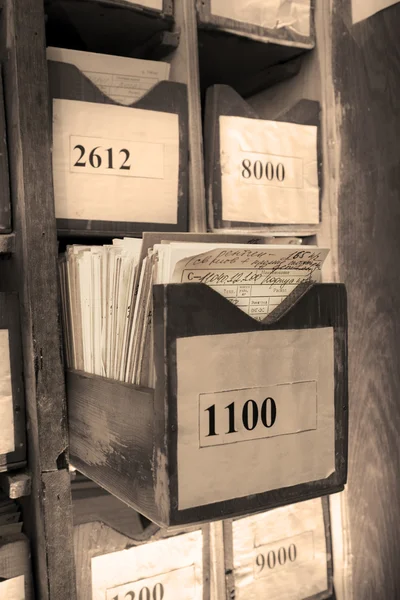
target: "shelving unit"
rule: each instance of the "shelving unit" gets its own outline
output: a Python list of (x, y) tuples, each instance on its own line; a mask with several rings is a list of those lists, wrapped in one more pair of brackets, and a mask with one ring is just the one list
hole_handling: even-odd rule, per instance
[[(264, 45), (254, 77), (244, 82), (242, 93), (260, 118), (277, 119), (300, 100), (308, 99), (321, 104), (323, 175), (320, 225), (313, 227), (270, 226), (269, 232), (279, 235), (303, 235), (332, 250), (324, 267), (324, 282), (345, 282), (349, 291), (350, 336), (350, 389), (354, 410), (350, 426), (350, 478), (347, 490), (330, 498), (335, 589), (338, 600), (352, 599), (352, 584), (357, 597), (370, 597), (371, 589), (390, 597), (398, 593), (395, 559), (400, 547), (399, 537), (391, 538), (399, 497), (397, 447), (400, 412), (393, 398), (397, 397), (399, 344), (395, 326), (399, 316), (399, 295), (392, 265), (393, 257), (399, 255), (398, 216), (399, 165), (396, 152), (398, 139), (395, 100), (399, 87), (397, 75), (399, 60), (394, 33), (400, 21), (400, 5), (352, 27), (350, 0), (332, 1), (315, 5), (315, 50), (310, 40), (300, 53), (288, 49), (280, 64), (264, 63)], [(173, 15), (171, 0), (164, 0), (160, 12), (121, 0), (2, 0), (0, 17), (2, 61), (13, 216), (13, 233), (0, 234), (0, 291), (19, 292), (28, 439), (28, 467), (32, 475), (32, 492), (23, 498), (24, 524), (32, 549), (36, 595), (41, 600), (78, 600), (76, 584), (90, 598), (89, 558), (76, 573), (76, 558), (83, 543), (89, 555), (127, 548), (133, 538), (98, 520), (92, 523), (74, 522), (71, 486), (65, 379), (61, 343), (56, 264), (58, 250), (52, 186), (51, 143), (46, 60), (46, 14), (48, 42), (73, 48), (111, 52), (170, 61), (172, 80), (188, 85), (189, 137), (189, 215), (190, 231), (206, 231), (201, 99), (207, 86), (219, 77), (205, 69), (210, 46), (218, 51), (218, 34), (230, 45), (242, 46), (230, 31), (217, 34), (199, 23), (194, 0), (175, 0)], [(219, 520), (210, 526), (211, 596), (214, 600), (226, 598), (223, 525)], [(118, 27), (122, 15), (132, 15), (121, 38), (91, 37), (90, 27), (85, 32), (80, 26), (81, 8), (98, 17), (97, 24)], [(130, 47), (130, 29), (146, 34)], [(250, 31), (254, 47), (260, 48), (260, 32)], [(164, 535), (151, 529), (146, 536)], [(369, 559), (361, 549), (371, 547)]]

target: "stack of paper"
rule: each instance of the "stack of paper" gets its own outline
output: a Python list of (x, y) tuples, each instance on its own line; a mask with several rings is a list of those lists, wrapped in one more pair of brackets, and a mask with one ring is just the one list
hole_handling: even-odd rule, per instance
[(60, 273), (67, 360), (69, 367), (139, 385), (155, 387), (152, 333), (152, 288), (154, 284), (183, 283), (200, 283), (208, 285), (254, 319), (262, 320), (272, 311), (301, 283), (319, 280), (322, 265), (328, 253), (327, 249), (289, 244), (242, 244), (162, 241), (148, 247), (139, 240), (114, 240), (113, 246), (71, 246), (60, 260)]

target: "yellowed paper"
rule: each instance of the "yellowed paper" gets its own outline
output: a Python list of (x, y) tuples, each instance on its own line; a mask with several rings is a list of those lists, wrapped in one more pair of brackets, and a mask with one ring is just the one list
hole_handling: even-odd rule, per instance
[(321, 499), (314, 499), (234, 521), (232, 525), (235, 590), (237, 600), (258, 600), (263, 597), (272, 600), (304, 600), (328, 589), (327, 572), (327, 552), (323, 511)]
[(21, 576), (17, 577), (1, 582), (0, 583), (0, 598), (6, 600), (25, 600), (24, 577), (22, 574)]
[(288, 2), (287, 0), (210, 0), (211, 14), (217, 16), (270, 29), (280, 29), (284, 28), (304, 36), (310, 36), (310, 0), (292, 0)]
[(179, 148), (179, 132), (178, 115), (117, 106), (56, 99), (53, 103), (53, 171), (56, 218), (133, 222), (176, 223), (178, 206)]
[(352, 0), (352, 20), (354, 24), (366, 19), (380, 11), (385, 9), (399, 2), (399, 0)]
[[(335, 470), (334, 368), (333, 328), (318, 329), (265, 331), (181, 338), (177, 340), (178, 416), (178, 494), (180, 510), (326, 478)], [(287, 384), (297, 385), (302, 382), (317, 382), (308, 386), (310, 399), (302, 400), (303, 411), (316, 402), (316, 417), (311, 424), (313, 428), (303, 427), (301, 414), (297, 416), (297, 393), (287, 395)], [(231, 401), (214, 411), (212, 400), (207, 407), (201, 400), (203, 394), (215, 394), (229, 391)], [(258, 438), (226, 443), (232, 429), (242, 432), (247, 428)], [(209, 438), (215, 443), (211, 446), (202, 446), (204, 427), (208, 427)], [(265, 390), (271, 396), (262, 396), (259, 389), (276, 386), (274, 391)], [(271, 397), (275, 404), (275, 420), (273, 418)], [(247, 398), (247, 409), (243, 410), (243, 397)], [(224, 408), (233, 403), (235, 408)], [(249, 390), (255, 390), (254, 398)], [(275, 426), (277, 435), (272, 436)], [(284, 434), (285, 428), (292, 432)], [(206, 423), (199, 424), (206, 417)]]
[(169, 80), (170, 64), (159, 61), (152, 61), (79, 51), (61, 48), (47, 47), (47, 59), (58, 62), (68, 63), (75, 66), (107, 96), (117, 102), (124, 105), (132, 104), (140, 99), (155, 85), (162, 80)]
[(144, 6), (144, 7), (162, 11), (163, 5), (163, 0), (127, 0), (128, 3), (131, 3), (135, 5)]
[[(96, 557), (92, 559), (92, 600), (114, 600), (116, 595), (120, 599), (134, 597), (139, 598), (141, 589), (147, 588), (155, 600), (172, 597), (177, 600), (203, 600), (203, 568), (202, 564), (203, 542), (202, 531), (196, 531), (190, 533), (173, 537), (117, 552)], [(146, 599), (148, 593), (145, 589), (142, 594)]]
[(9, 331), (3, 328), (0, 332), (0, 455), (15, 451), (14, 428), (14, 420), (12, 396), (11, 369), (9, 343)]
[[(232, 248), (221, 245), (209, 251), (180, 260), (176, 265), (173, 273), (172, 282), (186, 283), (190, 282), (207, 284), (252, 317), (261, 321), (273, 310), (301, 283), (309, 281), (319, 281), (321, 268), (329, 250), (320, 248), (300, 249), (291, 247), (267, 246), (260, 247), (245, 245), (237, 245)], [(175, 254), (185, 249), (183, 245), (171, 245), (171, 252), (175, 250)]]
[(222, 216), (223, 220), (240, 222), (286, 224), (317, 224), (319, 220), (319, 195), (317, 157), (317, 127), (313, 126), (238, 117), (220, 116), (220, 158), (221, 166)]

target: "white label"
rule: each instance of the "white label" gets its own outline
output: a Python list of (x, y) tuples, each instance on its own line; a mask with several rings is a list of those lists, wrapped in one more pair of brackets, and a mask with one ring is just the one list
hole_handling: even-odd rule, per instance
[(211, 11), (212, 15), (221, 17), (270, 29), (279, 29), (286, 28), (304, 36), (310, 36), (310, 0), (291, 0), (289, 3), (281, 0), (210, 0)]
[(195, 567), (192, 566), (181, 569), (173, 570), (156, 576), (120, 586), (107, 590), (107, 600), (166, 600), (169, 598), (183, 600), (192, 600), (196, 586)]
[(14, 419), (12, 395), (11, 370), (9, 344), (9, 334), (8, 330), (0, 330), (0, 455), (15, 451), (14, 424)]
[(291, 384), (284, 384), (260, 388), (252, 388), (232, 390), (209, 394), (201, 394), (199, 398), (200, 447), (213, 446), (221, 444), (227, 444), (295, 433), (317, 429), (317, 392), (316, 381), (312, 382), (298, 382)]
[(92, 600), (170, 600), (203, 600), (203, 569), (202, 565), (203, 549), (203, 539), (201, 530), (177, 536), (166, 539), (145, 544), (125, 550), (92, 558)]
[(222, 207), (222, 220), (245, 222), (287, 224), (315, 224), (319, 222), (319, 197), (317, 155), (317, 127), (313, 126), (238, 117), (220, 116), (220, 148)]
[[(95, 175), (104, 175), (160, 179), (164, 179), (164, 148), (162, 144), (154, 144), (146, 142), (131, 142), (127, 140), (121, 140), (75, 136), (70, 137), (70, 171), (78, 173), (86, 172)], [(152, 159), (148, 160), (150, 155)]]
[(235, 596), (238, 600), (258, 600), (263, 597), (272, 600), (303, 600), (328, 589), (327, 568), (327, 554), (324, 519), (321, 499), (314, 499), (233, 521), (232, 525)]
[(254, 578), (267, 577), (273, 575), (279, 570), (285, 570), (291, 567), (295, 568), (305, 562), (313, 561), (314, 555), (314, 549), (313, 532), (309, 531), (301, 534), (276, 541), (256, 548), (254, 566)]
[(108, 221), (170, 223), (177, 223), (179, 163), (179, 115), (110, 105), (55, 99), (53, 103), (53, 162), (55, 209), (57, 218)]
[(23, 575), (10, 579), (0, 583), (0, 598), (6, 600), (25, 600), (24, 577)]
[[(334, 368), (333, 328), (320, 328), (300, 330), (279, 330), (204, 336), (177, 339), (177, 390), (178, 434), (177, 448), (178, 470), (178, 498), (179, 510), (291, 486), (328, 477), (335, 470)], [(265, 428), (262, 419), (263, 402), (267, 397), (276, 397), (275, 425), (282, 434), (258, 437)], [(243, 418), (244, 401), (255, 399), (258, 410), (258, 422), (253, 432), (244, 431)], [(235, 397), (233, 390), (244, 390), (235, 409), (235, 428), (239, 432), (229, 434), (229, 406)], [(218, 436), (206, 437), (210, 427), (210, 412), (206, 411), (213, 403), (216, 407), (214, 430), (224, 442), (213, 445)], [(272, 419), (271, 402), (267, 401), (265, 420), (268, 426)], [(249, 406), (246, 423), (252, 427), (254, 414)], [(225, 443), (233, 435), (239, 443)], [(247, 390), (255, 390), (254, 399), (247, 394)], [(204, 402), (205, 394), (213, 401), (208, 404)], [(199, 421), (199, 411), (204, 413)], [(225, 392), (228, 401), (223, 402)]]

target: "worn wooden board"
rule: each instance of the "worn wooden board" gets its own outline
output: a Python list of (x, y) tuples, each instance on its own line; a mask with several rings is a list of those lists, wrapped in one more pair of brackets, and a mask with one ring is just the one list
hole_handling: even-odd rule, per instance
[(3, 79), (1, 69), (0, 71), (0, 234), (6, 234), (12, 232), (12, 216), (10, 196), (9, 166), (8, 161), (8, 156), (4, 100)]
[(171, 28), (173, 24), (173, 5), (172, 0), (162, 0), (162, 11), (146, 6), (146, 0), (142, 3), (128, 0), (45, 0), (45, 12), (47, 16), (46, 32), (48, 45), (95, 52), (106, 53), (124, 56), (136, 57), (141, 53), (143, 46), (155, 35)]
[(400, 410), (397, 398), (400, 383), (398, 326), (400, 315), (400, 287), (392, 259), (400, 252), (398, 192), (400, 188), (400, 161), (398, 152), (400, 129), (398, 98), (400, 92), (398, 31), (400, 26), (400, 5), (396, 4), (365, 21), (353, 26), (350, 3), (340, 0), (334, 3), (332, 27), (333, 43), (333, 79), (337, 98), (339, 167), (338, 171), (339, 273), (348, 288), (349, 312), (349, 389), (352, 400), (350, 426), (348, 501), (350, 535), (352, 554), (352, 590), (355, 598), (395, 598), (400, 596), (400, 575), (397, 567), (400, 548), (400, 533), (397, 524), (400, 498), (398, 437), (400, 429)]
[[(12, 261), (11, 285), (16, 284), (20, 297), (25, 395), (27, 408), (29, 465), (33, 475), (33, 493), (25, 504), (24, 522), (32, 543), (32, 551), (38, 594), (43, 600), (56, 596), (61, 600), (73, 600), (75, 596), (72, 537), (69, 529), (72, 525), (69, 490), (62, 486), (63, 476), (67, 475), (66, 466), (67, 437), (65, 396), (58, 316), (58, 306), (56, 264), (57, 252), (52, 186), (49, 121), (43, 2), (39, 0), (28, 0), (23, 3), (7, 0), (3, 4), (1, 46), (4, 78), (5, 100), (14, 222), (17, 243)], [(49, 481), (54, 477), (61, 480), (52, 488)], [(48, 485), (48, 493), (44, 497), (42, 485)]]

